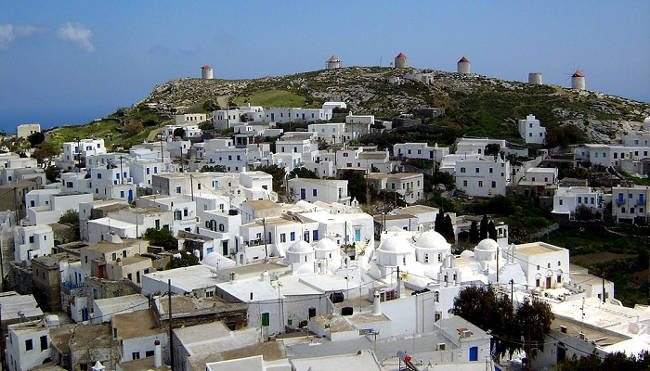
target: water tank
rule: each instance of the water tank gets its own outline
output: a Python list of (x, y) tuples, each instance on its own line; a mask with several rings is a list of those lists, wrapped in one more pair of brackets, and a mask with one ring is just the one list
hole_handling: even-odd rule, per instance
[(537, 85), (541, 85), (543, 84), (542, 79), (542, 73), (536, 72), (530, 72), (528, 76), (528, 83)]
[(353, 311), (353, 307), (343, 307), (341, 310), (341, 315), (346, 316), (353, 315), (354, 309)]
[(571, 88), (573, 89), (580, 90), (584, 90), (586, 89), (585, 78), (584, 74), (579, 70), (578, 70), (572, 75), (571, 82)]
[(469, 60), (464, 56), (457, 62), (457, 72), (461, 74), (470, 74), (471, 72), (471, 65)]
[(330, 293), (330, 299), (332, 303), (338, 303), (343, 301), (344, 299), (344, 294), (341, 292)]

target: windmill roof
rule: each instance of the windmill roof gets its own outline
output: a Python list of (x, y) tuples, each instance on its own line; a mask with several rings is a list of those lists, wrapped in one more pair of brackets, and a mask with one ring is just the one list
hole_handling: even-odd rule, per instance
[(402, 53), (401, 52), (395, 57), (398, 58), (406, 58), (406, 56)]
[(576, 70), (576, 72), (571, 76), (574, 77), (584, 77), (584, 75), (580, 70)]
[(459, 63), (464, 62), (468, 62), (468, 63), (470, 62), (464, 55), (459, 61)]

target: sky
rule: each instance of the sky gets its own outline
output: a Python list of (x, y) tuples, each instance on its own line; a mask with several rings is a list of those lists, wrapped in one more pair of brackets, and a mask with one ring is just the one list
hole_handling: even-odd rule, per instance
[(74, 123), (86, 123), (146, 97), (155, 85), (175, 78), (200, 76), (200, 66), (207, 64), (213, 66), (215, 78), (252, 78), (322, 69), (326, 59), (335, 53), (342, 61), (343, 66), (388, 64), (402, 51), (414, 67), (454, 71), (460, 56), (466, 56), (472, 61), (472, 72), (504, 79), (526, 81), (529, 72), (542, 72), (545, 83), (569, 86), (571, 74), (578, 68), (584, 72), (588, 89), (650, 102), (650, 1), (446, 1), (262, 1), (74, 1), (64, 2), (46, 1), (0, 1), (0, 130), (14, 131), (18, 123), (38, 122), (44, 127)]

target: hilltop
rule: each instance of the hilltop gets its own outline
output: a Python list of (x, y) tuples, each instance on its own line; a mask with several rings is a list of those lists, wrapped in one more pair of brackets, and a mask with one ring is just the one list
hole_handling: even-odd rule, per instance
[[(587, 91), (577, 91), (553, 85), (535, 85), (514, 81), (509, 81), (478, 75), (465, 75), (433, 70), (434, 82), (430, 85), (415, 81), (405, 80), (401, 86), (386, 82), (388, 77), (402, 77), (412, 69), (401, 69), (374, 67), (349, 67), (332, 70), (323, 70), (280, 76), (273, 76), (244, 80), (181, 78), (157, 85), (149, 96), (134, 105), (119, 122), (131, 120), (131, 111), (148, 118), (150, 124), (159, 125), (171, 117), (158, 110), (155, 121), (145, 112), (144, 103), (157, 103), (159, 107), (175, 107), (189, 112), (206, 111), (217, 106), (222, 107), (249, 102), (254, 105), (273, 106), (317, 107), (326, 101), (345, 101), (354, 113), (364, 113), (389, 118), (417, 107), (445, 107), (445, 116), (427, 120), (426, 124), (451, 130), (456, 135), (490, 136), (518, 140), (516, 120), (534, 113), (547, 128), (572, 124), (585, 132), (585, 141), (606, 142), (635, 127), (633, 122), (642, 122), (645, 117), (650, 115), (650, 105), (629, 99)], [(117, 117), (110, 115), (113, 125)]]

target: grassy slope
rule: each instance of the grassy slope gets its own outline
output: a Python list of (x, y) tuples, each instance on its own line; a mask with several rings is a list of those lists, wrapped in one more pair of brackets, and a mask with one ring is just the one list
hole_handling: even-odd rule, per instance
[(268, 90), (255, 92), (249, 95), (241, 95), (235, 98), (234, 101), (237, 105), (242, 105), (249, 101), (251, 105), (256, 105), (266, 107), (305, 107), (305, 97), (289, 91), (274, 89), (272, 90)]
[(564, 228), (550, 234), (546, 241), (552, 244), (570, 249), (573, 263), (586, 267), (594, 274), (601, 275), (615, 283), (615, 296), (627, 306), (633, 306), (638, 303), (643, 304), (649, 303), (647, 295), (648, 289), (647, 268), (639, 266), (638, 257), (641, 252), (650, 248), (642, 240), (632, 237), (618, 237), (604, 232), (592, 231), (585, 232), (575, 229)]

